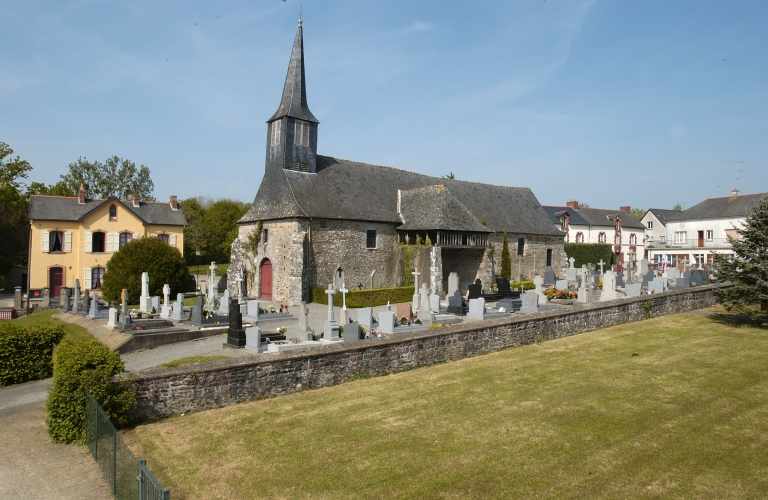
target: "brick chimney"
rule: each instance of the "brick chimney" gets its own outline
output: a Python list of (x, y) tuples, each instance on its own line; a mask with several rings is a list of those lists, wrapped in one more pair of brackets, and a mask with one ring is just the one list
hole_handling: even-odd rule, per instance
[(78, 203), (81, 204), (85, 204), (86, 192), (84, 189), (83, 183), (81, 182), (78, 192)]
[(578, 201), (574, 200), (572, 200), (568, 202), (567, 201), (566, 206), (569, 208), (571, 208), (578, 211), (579, 207)]
[(621, 206), (619, 210), (628, 214), (631, 214), (631, 207), (629, 206)]
[(172, 210), (174, 211), (178, 210), (178, 204), (177, 197), (176, 195), (172, 195), (170, 198), (170, 205)]
[(140, 196), (138, 193), (134, 193), (132, 196), (132, 200), (133, 206), (137, 208), (140, 207)]

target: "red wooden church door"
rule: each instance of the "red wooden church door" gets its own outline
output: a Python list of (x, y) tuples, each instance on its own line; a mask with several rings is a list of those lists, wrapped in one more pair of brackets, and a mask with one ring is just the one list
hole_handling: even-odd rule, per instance
[(260, 268), (261, 283), (260, 290), (260, 298), (268, 299), (272, 299), (272, 291), (273, 271), (271, 261), (268, 259), (266, 259), (261, 263)]

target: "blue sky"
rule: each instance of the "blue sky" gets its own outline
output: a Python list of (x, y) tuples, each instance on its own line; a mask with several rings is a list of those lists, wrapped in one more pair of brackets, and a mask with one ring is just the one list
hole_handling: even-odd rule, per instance
[[(318, 153), (440, 176), (453, 172), (458, 179), (530, 187), (543, 204), (563, 204), (572, 198), (596, 207), (670, 208), (675, 202), (690, 206), (708, 197), (728, 195), (737, 182), (736, 164), (724, 160), (744, 161), (740, 176), (741, 193), (768, 192), (768, 2), (685, 1), (496, 1), (304, 1), (305, 56), (309, 107), (320, 121)], [(203, 196), (252, 200), (263, 176), (267, 120), (278, 107), (298, 17), (298, 1), (260, 0), (221, 2), (167, 1), (111, 1), (47, 2), (3, 0), (0, 9), (0, 138), (35, 167), (30, 180), (54, 183), (79, 156), (101, 161), (115, 154), (151, 168), (157, 198)]]

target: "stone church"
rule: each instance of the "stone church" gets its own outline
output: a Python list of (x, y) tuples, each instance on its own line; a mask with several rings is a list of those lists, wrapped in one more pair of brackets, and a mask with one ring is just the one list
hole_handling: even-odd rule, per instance
[(550, 268), (560, 274), (566, 261), (562, 233), (555, 228), (530, 188), (501, 186), (428, 176), (413, 172), (317, 154), (319, 122), (309, 109), (306, 96), (302, 25), (299, 21), (280, 106), (268, 122), (265, 174), (251, 208), (239, 221), (239, 234), (233, 245), (227, 283), (235, 297), (242, 287), (243, 295), (292, 304), (311, 299), (311, 288), (338, 282), (341, 274), (348, 289), (401, 287), (414, 266), (435, 293), (444, 293), (450, 272), (458, 273), (463, 291), (478, 278), (487, 288), (500, 269), (503, 233), (507, 231), (512, 264), (512, 280), (527, 279)]

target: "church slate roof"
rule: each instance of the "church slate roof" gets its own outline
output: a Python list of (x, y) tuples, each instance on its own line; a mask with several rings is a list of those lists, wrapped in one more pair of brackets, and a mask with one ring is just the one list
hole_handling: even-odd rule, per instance
[(741, 218), (746, 217), (749, 208), (763, 197), (768, 195), (768, 193), (755, 193), (757, 194), (742, 195), (714, 198), (710, 198), (681, 212), (677, 212), (679, 215), (676, 220), (708, 219), (727, 218)]
[(139, 207), (134, 207), (132, 201), (123, 201), (113, 197), (106, 199), (86, 199), (85, 204), (78, 204), (78, 197), (67, 197), (32, 195), (29, 200), (29, 220), (82, 221), (87, 215), (107, 203), (112, 202), (120, 205), (135, 215), (146, 224), (168, 225), (183, 226), (187, 224), (181, 209), (173, 211), (168, 202), (141, 202)]
[(478, 222), (485, 216), (490, 231), (540, 235), (563, 236), (552, 224), (530, 188), (501, 186), (434, 177), (389, 167), (373, 165), (317, 155), (317, 174), (295, 172), (289, 170), (267, 171), (263, 179), (251, 209), (240, 219), (240, 223), (297, 217), (384, 222), (400, 225), (402, 222), (397, 211), (397, 191), (437, 185), (444, 185)]
[(400, 192), (400, 214), (403, 224), (397, 229), (406, 230), (442, 230), (490, 233), (487, 227), (483, 226), (459, 200), (451, 194), (444, 184), (406, 190)]
[(301, 20), (299, 23), (292, 51), (280, 106), (268, 122), (287, 116), (315, 123), (319, 123), (308, 108), (306, 92), (303, 47), (303, 32)]

